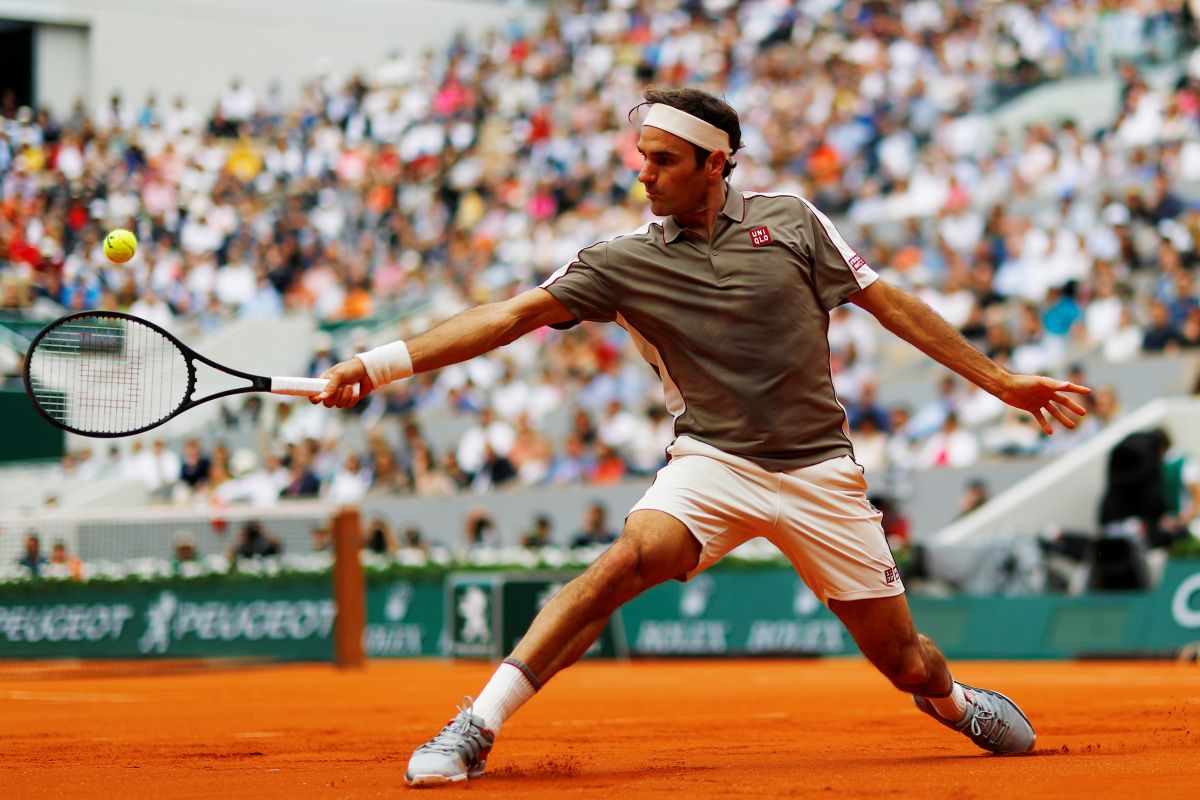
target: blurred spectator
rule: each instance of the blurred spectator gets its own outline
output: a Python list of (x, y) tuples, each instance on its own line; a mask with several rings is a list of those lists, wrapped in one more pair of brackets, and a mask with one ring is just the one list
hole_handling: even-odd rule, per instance
[(674, 420), (666, 414), (664, 409), (656, 403), (651, 403), (647, 408), (638, 433), (630, 446), (627, 461), (629, 472), (635, 475), (651, 475), (666, 464), (666, 449), (674, 438)]
[(342, 465), (337, 469), (325, 487), (324, 493), (328, 500), (339, 503), (353, 503), (367, 494), (372, 482), (372, 476), (362, 465), (360, 457), (354, 453), (349, 453), (345, 458)]
[(547, 483), (554, 486), (562, 486), (572, 484), (582, 483), (594, 467), (595, 460), (585, 449), (581, 439), (576, 435), (569, 435), (565, 442), (561, 453), (557, 454), (551, 466), (547, 479)]
[(517, 470), (507, 456), (496, 452), (490, 442), (485, 442), (483, 461), (471, 479), (471, 487), (474, 492), (485, 492), (505, 485), (517, 478)]
[(616, 540), (616, 534), (609, 529), (607, 521), (607, 507), (602, 501), (593, 501), (587, 508), (581, 529), (576, 533), (571, 542), (571, 547), (583, 547), (610, 544)]
[(625, 477), (626, 471), (625, 462), (617, 452), (605, 442), (599, 442), (596, 448), (596, 455), (592, 467), (586, 474), (589, 483), (596, 485), (608, 485), (618, 483)]
[(320, 487), (319, 480), (311, 468), (312, 457), (309, 448), (305, 446), (297, 446), (292, 448), (291, 455), (291, 462), (288, 468), (288, 481), (282, 490), (281, 496), (287, 498), (317, 497)]
[(1115, 362), (1127, 361), (1137, 356), (1143, 346), (1145, 336), (1143, 331), (1134, 318), (1128, 306), (1123, 306), (1120, 311), (1116, 330), (1105, 339), (1102, 350), (1105, 357), (1108, 361)]
[(248, 521), (243, 526), (240, 532), (239, 540), (232, 549), (230, 553), (230, 558), (249, 558), (279, 555), (282, 551), (282, 546), (278, 539), (266, 533), (260, 522), (256, 521)]
[(547, 476), (553, 456), (553, 451), (549, 438), (532, 427), (527, 413), (522, 412), (517, 415), (514, 439), (509, 455), (509, 459), (517, 471), (520, 481), (526, 485), (533, 485), (542, 482)]
[(390, 523), (382, 517), (375, 517), (369, 522), (363, 542), (363, 549), (379, 555), (394, 555), (398, 549), (399, 545), (395, 532)]
[(979, 458), (979, 446), (973, 434), (961, 428), (956, 413), (950, 412), (946, 417), (941, 430), (929, 436), (917, 455), (917, 463), (925, 468), (938, 467), (955, 467), (970, 466)]
[(40, 539), (36, 534), (30, 533), (26, 535), (24, 550), (21, 556), (17, 561), (18, 566), (23, 567), (27, 570), (32, 578), (40, 578), (48, 560), (41, 552)]
[(326, 524), (318, 526), (312, 530), (312, 548), (313, 552), (327, 552), (332, 550), (333, 546), (333, 531), (331, 525)]
[(888, 443), (888, 435), (878, 428), (875, 415), (865, 415), (859, 418), (858, 425), (851, 430), (851, 439), (853, 446), (855, 460), (870, 478), (881, 477), (887, 465), (888, 457), (887, 453)]
[(203, 453), (199, 440), (191, 438), (185, 442), (180, 471), (180, 481), (190, 489), (194, 491), (202, 486), (208, 479), (212, 461)]
[(173, 544), (173, 563), (176, 569), (185, 564), (199, 561), (199, 557), (194, 538), (190, 533), (186, 531), (177, 535)]
[(410, 526), (405, 529), (402, 536), (402, 548), (423, 551), (427, 551), (429, 548), (420, 530), (415, 527)]
[(477, 423), (464, 432), (460, 440), (456, 453), (458, 465), (462, 470), (472, 475), (480, 471), (488, 457), (489, 447), (493, 456), (507, 456), (511, 450), (515, 439), (515, 430), (505, 421), (497, 419), (490, 408), (484, 407), (478, 411)]
[(534, 517), (532, 527), (522, 536), (521, 546), (527, 549), (539, 549), (552, 544), (552, 524), (548, 515), (540, 514)]
[(1143, 351), (1147, 353), (1176, 352), (1182, 343), (1182, 337), (1172, 321), (1170, 311), (1166, 304), (1159, 300), (1155, 300), (1150, 303), (1149, 310), (1149, 322), (1143, 334), (1142, 347)]
[(484, 547), (494, 547), (501, 544), (501, 537), (500, 530), (491, 516), (487, 511), (481, 508), (473, 508), (467, 514), (465, 525), (465, 545), (468, 550)]
[(50, 559), (47, 565), (51, 568), (57, 568), (64, 571), (73, 579), (78, 580), (82, 578), (82, 562), (80, 558), (68, 552), (66, 544), (62, 540), (58, 540), (53, 543)]
[(866, 379), (861, 384), (857, 398), (845, 403), (848, 423), (852, 429), (859, 428), (864, 419), (871, 418), (876, 431), (887, 432), (889, 424), (889, 412), (877, 398), (877, 387), (875, 379)]
[(980, 478), (974, 478), (966, 484), (959, 502), (958, 517), (963, 517), (984, 505), (990, 498), (990, 493), (986, 481)]

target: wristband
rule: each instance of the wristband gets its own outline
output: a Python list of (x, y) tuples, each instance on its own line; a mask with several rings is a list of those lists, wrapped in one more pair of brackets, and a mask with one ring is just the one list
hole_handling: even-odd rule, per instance
[(374, 387), (378, 388), (389, 382), (410, 377), (414, 372), (412, 362), (405, 341), (399, 340), (355, 355), (361, 360)]

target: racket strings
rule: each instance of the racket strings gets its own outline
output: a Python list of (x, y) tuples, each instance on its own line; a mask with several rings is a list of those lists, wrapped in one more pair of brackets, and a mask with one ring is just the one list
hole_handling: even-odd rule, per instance
[(71, 318), (47, 331), (34, 348), (29, 369), (31, 393), (37, 403), (48, 416), (70, 429), (90, 434), (117, 434), (137, 431), (169, 417), (187, 398), (190, 381), (188, 360), (172, 341), (158, 331), (135, 320), (97, 315)]

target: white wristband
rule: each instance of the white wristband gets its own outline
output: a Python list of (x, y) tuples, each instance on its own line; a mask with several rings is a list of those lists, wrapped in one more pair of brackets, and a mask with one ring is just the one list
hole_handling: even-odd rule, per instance
[(399, 340), (356, 355), (363, 363), (374, 387), (378, 388), (389, 382), (410, 377), (414, 372), (412, 362), (405, 342)]

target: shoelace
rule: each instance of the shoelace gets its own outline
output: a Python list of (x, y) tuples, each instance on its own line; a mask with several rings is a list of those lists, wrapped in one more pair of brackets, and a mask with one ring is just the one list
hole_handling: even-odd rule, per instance
[(464, 696), (462, 705), (456, 707), (459, 713), (431, 740), (421, 748), (451, 755), (462, 752), (465, 748), (469, 763), (477, 759), (480, 752), (485, 747), (481, 735), (471, 721), (473, 714), (473, 699), (469, 696)]
[(972, 735), (983, 737), (993, 744), (997, 744), (1005, 729), (1009, 727), (1009, 721), (997, 715), (993, 709), (980, 702), (982, 698), (976, 696), (972, 701), (976, 707), (970, 723)]

